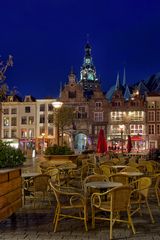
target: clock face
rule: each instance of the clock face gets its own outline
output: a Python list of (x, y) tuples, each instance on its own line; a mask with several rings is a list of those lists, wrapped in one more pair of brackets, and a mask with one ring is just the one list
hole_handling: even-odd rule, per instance
[(90, 64), (90, 59), (87, 58), (86, 61), (87, 64)]
[(88, 79), (90, 80), (94, 80), (94, 78), (93, 73), (88, 73)]

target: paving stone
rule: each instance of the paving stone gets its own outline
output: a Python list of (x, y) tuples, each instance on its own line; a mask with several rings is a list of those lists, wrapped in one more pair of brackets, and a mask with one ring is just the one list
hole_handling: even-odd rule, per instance
[[(35, 209), (22, 207), (16, 214), (16, 218), (14, 219), (9, 218), (4, 221), (0, 222), (0, 240), (58, 240), (109, 240), (109, 222), (100, 222), (96, 223), (95, 229), (92, 229), (90, 221), (88, 227), (88, 232), (85, 232), (84, 223), (81, 221), (69, 219), (61, 221), (59, 225), (56, 233), (53, 232), (53, 213), (54, 209)], [(146, 208), (142, 209), (143, 215), (141, 216), (138, 214), (133, 216), (133, 220), (136, 231), (136, 235), (133, 235), (131, 229), (127, 228), (126, 224), (115, 224), (113, 230), (113, 236), (115, 240), (160, 240), (160, 210), (155, 203), (157, 203), (152, 201), (150, 205), (155, 219), (155, 224), (151, 224), (148, 212), (147, 212)]]

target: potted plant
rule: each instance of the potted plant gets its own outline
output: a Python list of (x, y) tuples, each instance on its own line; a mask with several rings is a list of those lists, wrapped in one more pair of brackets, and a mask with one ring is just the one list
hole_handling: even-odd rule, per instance
[(52, 146), (47, 147), (45, 151), (45, 155), (72, 155), (74, 152), (67, 146), (59, 146), (55, 144)]
[(69, 147), (65, 145), (66, 146), (59, 146), (55, 144), (52, 146), (48, 146), (46, 149), (44, 153), (44, 157), (48, 160), (58, 160), (56, 159), (61, 160), (59, 159), (68, 160), (73, 160), (78, 156), (74, 155), (74, 153)]
[(0, 169), (3, 168), (10, 168), (17, 167), (21, 165), (22, 165), (25, 160), (25, 156), (24, 155), (20, 149), (16, 149), (10, 146), (9, 143), (3, 143), (1, 140), (0, 142)]
[(16, 149), (10, 146), (9, 143), (4, 143), (0, 140), (0, 220), (2, 220), (12, 215), (16, 210), (22, 206), (22, 187), (21, 170), (20, 166), (22, 165), (25, 160), (25, 158), (23, 154), (20, 149)]

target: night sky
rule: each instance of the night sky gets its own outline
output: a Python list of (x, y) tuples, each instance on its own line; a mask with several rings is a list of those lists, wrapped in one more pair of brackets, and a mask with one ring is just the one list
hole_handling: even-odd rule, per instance
[(83, 62), (84, 50), (88, 35), (92, 50), (93, 61), (96, 67), (97, 75), (101, 80), (103, 89), (107, 91), (111, 85), (115, 83), (117, 72), (120, 72), (120, 77), (122, 81), (123, 69), (125, 65), (127, 83), (131, 84), (147, 78), (154, 73), (160, 72), (160, 0), (150, 0), (50, 0), (4, 0), (0, 2), (0, 51), (1, 59), (5, 61), (10, 53), (14, 58), (14, 66), (7, 71), (7, 83), (11, 89), (16, 86), (22, 97), (26, 95), (31, 95), (37, 98), (43, 98), (47, 96), (58, 97), (60, 84), (67, 81), (71, 66), (73, 66), (75, 72), (78, 80), (80, 73), (80, 68)]

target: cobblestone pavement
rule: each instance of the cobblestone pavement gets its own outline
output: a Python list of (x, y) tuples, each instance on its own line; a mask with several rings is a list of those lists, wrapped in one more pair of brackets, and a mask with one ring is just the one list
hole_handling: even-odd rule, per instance
[[(53, 228), (52, 224), (54, 212), (54, 202), (52, 208), (47, 208), (43, 209), (41, 208), (33, 209), (29, 200), (28, 200), (23, 208), (17, 211), (14, 218), (9, 218), (5, 220), (0, 222), (0, 240), (42, 240), (105, 240), (109, 239), (109, 222), (97, 222), (95, 229), (91, 229), (91, 221), (88, 222), (88, 232), (85, 232), (84, 227), (83, 221), (68, 219), (64, 220), (59, 223), (58, 229), (56, 233), (53, 232)], [(149, 215), (146, 208), (143, 208), (142, 216), (138, 215), (133, 215), (133, 220), (136, 231), (136, 235), (133, 235), (131, 230), (127, 228), (126, 224), (115, 224), (113, 230), (113, 235), (114, 239), (144, 240), (160, 240), (160, 209), (157, 205), (157, 203), (152, 200), (150, 204), (155, 221), (154, 225), (150, 221)], [(31, 161), (27, 161), (25, 165), (24, 171), (39, 171), (39, 166), (37, 165), (37, 161), (33, 160)]]
[[(69, 240), (105, 240), (109, 239), (109, 223), (107, 222), (102, 223), (102, 222), (97, 223), (95, 229), (91, 229), (91, 221), (88, 222), (88, 232), (85, 232), (84, 227), (83, 221), (69, 219), (61, 221), (58, 227), (58, 231), (55, 233), (53, 232), (52, 219), (53, 221), (54, 208), (48, 208), (50, 207), (44, 209), (40, 208), (34, 209), (28, 205), (20, 209), (17, 213), (16, 211), (15, 217), (9, 218), (1, 222), (0, 223), (0, 240), (19, 240), (23, 239), (28, 240), (42, 240), (40, 239), (47, 240), (64, 240), (62, 239)], [(155, 220), (155, 224), (151, 223), (147, 210), (144, 207), (142, 216), (137, 215), (133, 216), (133, 220), (136, 231), (136, 235), (133, 235), (131, 230), (127, 228), (126, 224), (115, 224), (113, 230), (113, 235), (114, 239), (144, 240), (160, 240), (160, 209), (156, 205), (156, 203), (152, 202), (151, 207)]]

